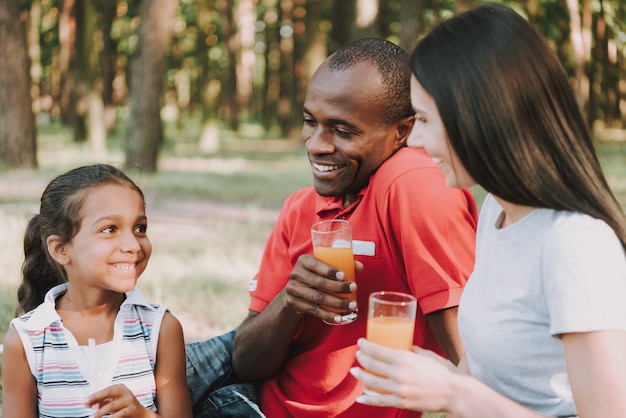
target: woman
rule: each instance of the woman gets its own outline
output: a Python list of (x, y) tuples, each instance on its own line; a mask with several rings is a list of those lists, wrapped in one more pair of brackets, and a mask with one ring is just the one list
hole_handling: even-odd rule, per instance
[(441, 166), (450, 187), (467, 187), (480, 183), (488, 192), (479, 219), (475, 270), (469, 280), (459, 306), (459, 326), (466, 353), (457, 369), (433, 353), (415, 347), (413, 352), (393, 350), (360, 339), (359, 363), (372, 374), (356, 367), (351, 372), (367, 386), (389, 394), (362, 396), (356, 401), (364, 404), (446, 412), (448, 417), (623, 417), (626, 405), (626, 216), (605, 181), (586, 127), (562, 67), (547, 43), (528, 22), (508, 7), (496, 4), (484, 4), (441, 23), (417, 45), (411, 57), (411, 99), (417, 118), (408, 144), (425, 148)]

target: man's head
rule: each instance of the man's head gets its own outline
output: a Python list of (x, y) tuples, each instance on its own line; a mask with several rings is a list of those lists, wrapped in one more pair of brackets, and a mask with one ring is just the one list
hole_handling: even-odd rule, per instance
[(405, 145), (413, 123), (410, 95), (410, 71), (407, 54), (401, 48), (390, 42), (380, 39), (368, 38), (352, 42), (331, 55), (318, 69), (311, 80), (304, 103), (304, 122), (302, 134), (312, 166), (316, 191), (322, 196), (344, 196), (344, 207), (356, 200), (358, 192), (368, 184), (370, 177), (384, 161)]

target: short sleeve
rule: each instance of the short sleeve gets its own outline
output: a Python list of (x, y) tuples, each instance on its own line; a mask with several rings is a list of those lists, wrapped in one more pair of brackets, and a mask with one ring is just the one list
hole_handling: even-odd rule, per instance
[(603, 330), (626, 330), (626, 257), (623, 246), (612, 229), (605, 222), (580, 214), (573, 214), (556, 225), (546, 242), (542, 257), (542, 282), (545, 288), (546, 302), (550, 316), (550, 331), (552, 335), (575, 332), (585, 332)]

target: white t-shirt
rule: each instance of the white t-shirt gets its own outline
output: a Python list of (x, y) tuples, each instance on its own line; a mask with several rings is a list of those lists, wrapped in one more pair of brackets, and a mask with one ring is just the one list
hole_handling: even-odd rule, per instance
[(502, 209), (492, 195), (486, 197), (479, 217), (475, 269), (466, 286), (459, 306), (459, 327), (472, 375), (503, 395), (539, 413), (551, 416), (577, 416), (568, 380), (560, 334), (601, 330), (626, 330), (626, 256), (622, 246), (612, 229), (604, 222), (582, 214), (544, 209), (535, 209), (520, 220), (502, 229), (497, 228)]

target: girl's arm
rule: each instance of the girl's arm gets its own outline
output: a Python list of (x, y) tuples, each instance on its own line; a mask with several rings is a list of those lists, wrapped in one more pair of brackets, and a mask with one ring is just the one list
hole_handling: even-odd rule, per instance
[(612, 417), (623, 416), (626, 409), (626, 331), (597, 331), (595, 332), (562, 334), (562, 338), (565, 354), (568, 375), (578, 412), (579, 417)]
[(157, 391), (157, 404), (159, 416), (177, 418), (192, 418), (193, 416), (190, 397), (186, 379), (186, 359), (183, 332), (180, 322), (170, 313), (166, 312), (161, 326), (157, 351), (157, 360), (155, 372)]
[(37, 387), (35, 379), (31, 373), (22, 343), (15, 328), (11, 327), (5, 336), (4, 343), (4, 351), (2, 357), (2, 383), (3, 387), (2, 400), (2, 417), (7, 418), (19, 417), (21, 418), (38, 417), (37, 398)]

